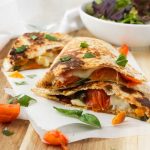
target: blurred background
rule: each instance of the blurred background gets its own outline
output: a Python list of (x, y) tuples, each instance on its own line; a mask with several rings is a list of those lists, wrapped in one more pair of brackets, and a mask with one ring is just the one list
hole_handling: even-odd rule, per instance
[(1, 0), (0, 7), (0, 14), (1, 22), (0, 20), (1, 28), (2, 30), (2, 26), (9, 25), (16, 22), (20, 21), (24, 21), (25, 23), (37, 25), (44, 26), (51, 23), (58, 22), (60, 21), (63, 16), (63, 15), (67, 9), (70, 9), (76, 7), (80, 5), (87, 0)]

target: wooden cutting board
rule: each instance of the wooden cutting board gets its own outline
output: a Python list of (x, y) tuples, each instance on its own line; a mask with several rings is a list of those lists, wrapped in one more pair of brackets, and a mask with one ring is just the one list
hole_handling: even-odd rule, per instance
[[(17, 120), (9, 124), (0, 124), (0, 150), (53, 150), (60, 150), (60, 148), (59, 147), (55, 147), (49, 146), (41, 142), (41, 141), (39, 137), (34, 130), (29, 122), (30, 121)], [(109, 139), (88, 139), (77, 142), (76, 142), (69, 144), (69, 146), (70, 150), (150, 150), (150, 145), (149, 138), (150, 140), (150, 135), (148, 136), (136, 136), (123, 138)], [(142, 48), (142, 49), (137, 50), (132, 52), (141, 68), (142, 68), (147, 78), (150, 80), (150, 49), (146, 49), (148, 50)], [(9, 96), (3, 92), (5, 87), (10, 87), (4, 76), (0, 70), (0, 103), (4, 103), (7, 100)], [(4, 127), (8, 127), (11, 130), (15, 132), (15, 134), (9, 137), (4, 136), (1, 132)], [(11, 41), (0, 53), (0, 65), (2, 64), (2, 60), (6, 55), (8, 51), (11, 44)], [(92, 36), (84, 29), (82, 29), (82, 30), (71, 33), (72, 35), (79, 36)]]

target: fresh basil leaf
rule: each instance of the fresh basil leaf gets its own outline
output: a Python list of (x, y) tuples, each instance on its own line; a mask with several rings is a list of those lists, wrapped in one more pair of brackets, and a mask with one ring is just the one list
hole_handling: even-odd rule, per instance
[(76, 85), (81, 85), (85, 83), (85, 82), (89, 80), (88, 78), (84, 78), (79, 80), (76, 82)]
[(31, 104), (35, 103), (37, 101), (35, 99), (27, 95), (22, 95), (18, 97), (18, 104), (19, 102), (21, 106), (27, 107)]
[(80, 45), (81, 48), (87, 48), (89, 46), (87, 42), (85, 41), (83, 42), (81, 42)]
[(26, 81), (23, 81), (19, 82), (15, 82), (16, 85), (26, 85), (28, 83)]
[(36, 77), (36, 74), (30, 74), (32, 75), (27, 75), (27, 77), (32, 79)]
[(125, 55), (120, 54), (116, 61), (116, 63), (120, 66), (125, 67), (128, 62), (128, 60), (127, 60)]
[(59, 112), (67, 116), (74, 117), (74, 118), (78, 118), (82, 115), (83, 111), (81, 110), (69, 110), (55, 107), (53, 108), (55, 109)]
[(36, 40), (38, 37), (36, 35), (32, 35), (29, 37), (33, 40)]
[(101, 125), (97, 117), (91, 114), (85, 113), (84, 115), (82, 110), (71, 110), (65, 109), (54, 107), (54, 109), (55, 109), (59, 112), (67, 116), (79, 119), (81, 121), (89, 125), (100, 128), (101, 126)]
[(27, 48), (27, 46), (26, 45), (22, 45), (21, 47), (16, 48), (16, 53), (20, 53), (24, 52)]
[(49, 40), (53, 41), (57, 41), (58, 39), (56, 37), (49, 34), (45, 34), (44, 37)]
[(90, 125), (97, 127), (101, 127), (101, 125), (97, 117), (91, 114), (85, 113), (86, 114), (82, 114), (82, 116), (78, 119), (81, 121)]
[(59, 61), (64, 62), (72, 60), (71, 59), (71, 57), (69, 56), (65, 56), (59, 59), (61, 60)]
[(10, 136), (14, 134), (15, 133), (11, 131), (10, 132), (6, 126), (2, 131), (3, 135), (8, 136)]
[(95, 55), (89, 52), (88, 52), (84, 54), (83, 58), (94, 58), (95, 56)]
[(17, 96), (10, 98), (8, 101), (9, 104), (18, 103), (22, 106), (27, 107), (32, 104), (36, 102), (36, 100), (31, 97), (27, 95), (17, 95)]

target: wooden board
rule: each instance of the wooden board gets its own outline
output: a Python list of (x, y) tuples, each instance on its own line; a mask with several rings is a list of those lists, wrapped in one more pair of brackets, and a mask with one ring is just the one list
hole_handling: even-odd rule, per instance
[[(0, 125), (0, 150), (52, 150), (60, 150), (60, 148), (58, 147), (54, 147), (43, 144), (38, 136), (32, 127), (32, 125), (27, 121), (20, 120), (16, 120), (10, 124)], [(72, 143), (70, 144), (69, 145), (70, 150), (148, 150), (150, 149), (150, 145), (149, 138), (150, 140), (150, 135), (148, 136), (136, 136), (123, 138), (111, 139), (88, 139), (77, 142)], [(146, 76), (150, 81), (150, 49), (148, 50), (141, 49), (141, 50), (136, 51), (132, 51), (132, 52), (140, 66), (143, 70), (146, 75)], [(4, 88), (9, 86), (4, 76), (0, 70), (0, 103), (3, 103), (8, 99), (8, 95), (4, 93)], [(7, 137), (2, 134), (1, 133), (2, 129), (7, 126), (10, 130), (11, 130), (15, 132), (15, 134), (10, 137)], [(0, 53), (0, 66), (2, 62), (2, 60), (6, 55), (8, 51), (10, 44), (8, 44)], [(92, 36), (84, 29), (76, 32), (73, 32), (72, 35), (88, 36)]]

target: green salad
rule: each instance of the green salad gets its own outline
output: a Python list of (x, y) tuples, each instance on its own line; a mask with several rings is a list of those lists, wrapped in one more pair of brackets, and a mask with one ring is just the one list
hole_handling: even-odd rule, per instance
[(150, 22), (150, 0), (96, 0), (92, 2), (87, 4), (85, 7), (85, 12), (97, 18), (118, 22), (130, 24), (146, 24)]

